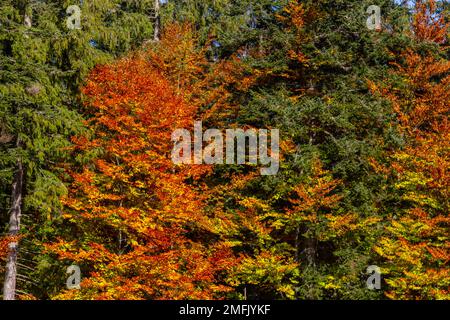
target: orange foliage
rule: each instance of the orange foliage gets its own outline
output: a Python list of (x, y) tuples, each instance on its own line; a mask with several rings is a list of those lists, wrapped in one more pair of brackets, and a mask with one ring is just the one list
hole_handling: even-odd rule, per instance
[(292, 195), (289, 201), (291, 205), (287, 210), (286, 214), (279, 215), (277, 224), (282, 224), (287, 228), (291, 228), (302, 225), (306, 226), (308, 237), (321, 241), (325, 241), (348, 234), (350, 232), (355, 232), (355, 237), (357, 229), (362, 230), (368, 226), (378, 222), (374, 218), (365, 219), (354, 213), (348, 212), (341, 212), (338, 210), (342, 196), (336, 192), (336, 188), (342, 183), (338, 180), (332, 178), (331, 173), (323, 168), (321, 161), (317, 160), (313, 162), (312, 175), (305, 183), (297, 184), (292, 191)]
[(92, 73), (83, 91), (85, 96), (90, 128), (96, 134), (92, 137), (78, 137), (74, 139), (76, 152), (85, 154), (100, 151), (93, 161), (79, 171), (70, 173), (73, 178), (68, 197), (62, 199), (66, 207), (65, 218), (78, 230), (76, 239), (62, 239), (46, 246), (48, 251), (56, 253), (62, 259), (73, 261), (83, 266), (84, 278), (79, 291), (68, 291), (55, 298), (63, 299), (211, 299), (228, 290), (217, 277), (222, 272), (234, 264), (228, 244), (211, 241), (207, 247), (202, 241), (202, 237), (209, 237), (216, 232), (217, 218), (209, 218), (204, 213), (204, 196), (192, 186), (186, 183), (186, 179), (201, 176), (210, 170), (205, 166), (175, 166), (170, 159), (172, 130), (191, 126), (197, 108), (187, 103), (177, 88), (173, 88), (163, 74), (152, 65), (144, 54), (137, 54), (111, 65), (99, 67)]
[(8, 237), (1, 237), (0, 240), (0, 261), (3, 261), (7, 256), (9, 251), (8, 246), (11, 241), (12, 240)]
[(1, 261), (5, 260), (9, 252), (9, 244), (15, 242), (19, 242), (19, 241), (23, 236), (24, 235), (8, 236), (10, 235), (6, 236), (0, 237), (0, 261)]
[[(277, 15), (278, 19), (282, 22), (286, 24), (289, 31), (292, 31), (295, 35), (296, 40), (296, 44), (300, 45), (304, 41), (302, 33), (302, 30), (305, 24), (306, 12), (303, 4), (296, 0), (291, 0), (288, 4), (283, 10), (283, 15)], [(298, 50), (289, 50), (288, 54), (289, 58), (301, 64), (305, 64), (308, 60), (306, 56)]]
[(412, 30), (415, 38), (420, 41), (430, 41), (438, 43), (442, 43), (446, 40), (447, 34), (447, 30), (450, 24), (445, 22), (445, 17), (442, 15), (436, 13), (437, 7), (436, 0), (418, 0), (415, 2), (416, 8), (416, 13), (413, 20), (412, 25)]

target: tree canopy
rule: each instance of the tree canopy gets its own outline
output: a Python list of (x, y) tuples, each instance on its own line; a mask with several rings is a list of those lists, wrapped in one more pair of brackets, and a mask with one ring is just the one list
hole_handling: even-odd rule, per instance
[[(430, 0), (404, 1), (380, 0), (381, 25), (374, 29), (366, 26), (372, 1), (332, 0), (189, 0), (111, 0), (71, 1), (5, 0), (0, 7), (0, 252), (4, 299), (450, 299), (449, 140), (450, 73), (448, 1)], [(190, 129), (201, 120), (204, 129), (280, 130), (278, 174), (260, 175), (260, 164), (177, 164), (171, 160), (174, 130)], [(83, 273), (77, 290), (66, 287), (67, 266), (77, 265)], [(370, 288), (367, 281), (372, 266), (381, 272), (381, 287)]]

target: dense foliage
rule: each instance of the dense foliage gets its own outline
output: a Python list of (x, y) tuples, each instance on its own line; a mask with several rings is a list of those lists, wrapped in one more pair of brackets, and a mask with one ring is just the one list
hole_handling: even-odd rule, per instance
[[(449, 134), (450, 79), (448, 2), (435, 0), (400, 1), (306, 0), (228, 0), (64, 1), (3, 1), (0, 5), (0, 220), (3, 232), (0, 238), (0, 270), (14, 262), (17, 267), (15, 297), (21, 299), (450, 299)], [(280, 169), (276, 175), (261, 176), (258, 165), (193, 165), (172, 163), (172, 133), (179, 128), (190, 129), (201, 119), (205, 128), (280, 129)], [(67, 290), (66, 267), (77, 264), (83, 273), (79, 290)], [(382, 26), (372, 31), (366, 26), (368, 6), (375, 4), (381, 7)], [(66, 7), (74, 4), (81, 7), (81, 28), (68, 29)], [(368, 266), (381, 267), (381, 290), (370, 290), (366, 284)], [(19, 212), (20, 232), (11, 231), (11, 216)], [(11, 245), (18, 242), (18, 261), (11, 260)], [(17, 190), (19, 178), (23, 172), (23, 187)]]

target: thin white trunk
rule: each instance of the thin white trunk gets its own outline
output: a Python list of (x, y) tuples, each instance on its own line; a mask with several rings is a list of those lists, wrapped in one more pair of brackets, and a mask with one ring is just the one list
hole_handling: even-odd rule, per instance
[(25, 14), (24, 17), (24, 25), (29, 28), (33, 27), (32, 26), (32, 20), (31, 16), (30, 16), (27, 14)]
[(154, 0), (155, 19), (154, 28), (154, 41), (159, 41), (160, 39), (160, 0)]
[[(19, 235), (20, 230), (21, 210), (22, 206), (24, 171), (22, 162), (19, 157), (17, 160), (17, 167), (12, 186), (11, 202), (9, 226), (9, 236), (15, 237)], [(19, 245), (17, 238), (12, 241), (8, 245), (9, 250), (7, 258), (3, 292), (3, 300), (15, 300), (16, 292), (17, 266), (18, 245)], [(32, 20), (31, 15), (25, 12), (24, 17), (24, 25), (30, 28), (32, 25)], [(19, 147), (21, 143), (19, 137), (15, 146)]]
[[(17, 161), (17, 168), (12, 187), (12, 197), (11, 199), (12, 203), (10, 211), (9, 231), (9, 235), (14, 237), (18, 235), (20, 230), (21, 209), (22, 203), (22, 195), (24, 171), (22, 163), (19, 158)], [(3, 292), (3, 300), (15, 300), (16, 289), (17, 267), (18, 241), (15, 240), (9, 243), (9, 250), (7, 260), (5, 278)]]

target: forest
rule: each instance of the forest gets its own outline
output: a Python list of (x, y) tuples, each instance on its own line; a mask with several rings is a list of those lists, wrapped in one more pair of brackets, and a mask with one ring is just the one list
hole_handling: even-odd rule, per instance
[(1, 299), (9, 300), (450, 300), (450, 1), (443, 0), (0, 0), (0, 275)]

